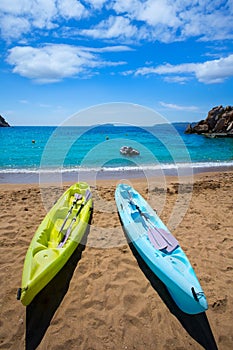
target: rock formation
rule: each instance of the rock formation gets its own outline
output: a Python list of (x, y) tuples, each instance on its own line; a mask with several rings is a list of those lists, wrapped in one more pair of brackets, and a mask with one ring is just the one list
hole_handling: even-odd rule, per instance
[(10, 126), (2, 116), (0, 114), (0, 127), (10, 127)]
[(233, 137), (233, 106), (226, 106), (225, 108), (221, 105), (211, 109), (208, 114), (205, 120), (202, 120), (193, 126), (193, 125), (189, 124), (185, 131), (186, 134), (190, 134), (194, 133), (199, 134), (203, 134), (210, 137)]

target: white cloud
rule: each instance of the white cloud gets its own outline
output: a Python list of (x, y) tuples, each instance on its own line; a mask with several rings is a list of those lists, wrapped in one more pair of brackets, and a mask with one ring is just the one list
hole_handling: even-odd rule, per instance
[(113, 2), (113, 8), (118, 15), (124, 14), (133, 21), (138, 21), (138, 30), (146, 26), (147, 35), (143, 37), (152, 41), (156, 40), (164, 42), (170, 42), (178, 40), (186, 40), (187, 38), (194, 37), (200, 38), (200, 40), (211, 40), (232, 39), (232, 19), (233, 9), (232, 0), (227, 1), (217, 0), (216, 1), (208, 0), (203, 1), (197, 0), (188, 3), (180, 0), (127, 0), (117, 0)]
[(90, 29), (83, 30), (82, 34), (90, 36), (94, 38), (103, 39), (117, 39), (137, 42), (141, 40), (141, 39), (150, 41), (159, 40), (166, 42), (172, 41), (174, 38), (176, 29), (180, 22), (176, 16), (175, 7), (166, 0), (149, 0), (145, 1), (133, 0), (118, 0), (113, 2), (112, 8), (116, 14), (112, 15), (107, 19), (103, 20), (99, 23)]
[(1, 33), (3, 38), (7, 40), (18, 38), (23, 34), (29, 32), (31, 26), (30, 25), (29, 21), (25, 18), (16, 17), (11, 15), (6, 15), (2, 18), (0, 18)]
[(214, 83), (218, 83), (222, 82), (226, 79), (233, 76), (233, 54), (227, 57), (218, 59), (218, 60), (207, 61), (203, 63), (187, 63), (176, 65), (167, 64), (155, 67), (144, 67), (137, 70), (135, 74), (138, 75), (149, 75), (154, 74), (159, 75), (163, 75), (167, 78), (172, 77), (173, 74), (175, 74), (176, 80), (179, 75), (185, 79), (195, 76), (198, 80), (200, 82), (208, 84)]
[(31, 3), (31, 8), (29, 14), (32, 24), (33, 27), (41, 29), (45, 28), (46, 29), (51, 29), (57, 27), (57, 25), (53, 21), (56, 17), (57, 16), (57, 12), (56, 3), (52, 0), (37, 0), (39, 1), (32, 0)]
[(188, 111), (186, 112), (191, 111), (189, 112), (193, 111), (197, 111), (199, 108), (196, 106), (187, 106), (179, 105), (171, 103), (167, 103), (162, 101), (160, 101), (160, 105), (166, 108), (178, 111)]
[(132, 70), (127, 70), (129, 71), (124, 71), (120, 73), (122, 76), (129, 76), (134, 74), (134, 71)]
[(155, 67), (143, 67), (138, 69), (135, 73), (135, 75), (148, 75), (155, 74), (162, 75), (182, 73), (191, 73), (195, 70), (196, 64), (190, 64), (172, 65), (167, 63), (167, 64), (162, 65)]
[(17, 39), (30, 32), (33, 28), (46, 29), (50, 29), (58, 26), (52, 22), (55, 17), (56, 19), (57, 11), (55, 4), (55, 0), (13, 0), (15, 1), (2, 0), (0, 3), (0, 24), (2, 33), (2, 37), (6, 40), (10, 40)]
[(165, 81), (169, 83), (174, 83), (185, 84), (188, 80), (189, 82), (190, 78), (185, 76), (179, 76), (173, 75), (175, 76), (167, 76), (164, 78), (164, 82)]
[[(8, 40), (18, 39), (28, 33), (32, 33), (37, 30), (41, 30), (40, 34), (46, 36), (51, 29), (58, 28), (62, 31), (69, 27), (68, 33), (72, 36), (72, 30), (83, 35), (91, 36), (96, 39), (113, 39), (122, 40), (124, 39), (138, 41), (142, 39), (149, 41), (157, 40), (164, 42), (170, 42), (178, 40), (185, 40), (191, 37), (195, 37), (201, 40), (213, 40), (233, 39), (232, 26), (232, 21), (233, 9), (232, 0), (225, 1), (215, 0), (195, 0), (187, 2), (179, 0), (114, 0), (110, 1), (104, 0), (10, 0), (0, 0), (0, 23), (3, 39)], [(6, 16), (13, 18), (10, 23), (22, 23), (16, 28), (11, 33), (10, 26), (5, 19)], [(88, 27), (81, 31), (79, 20), (88, 17), (89, 21)], [(71, 19), (75, 20), (73, 27), (69, 21)]]
[(59, 13), (63, 17), (68, 19), (73, 18), (79, 19), (87, 15), (88, 11), (85, 8), (79, 1), (73, 0), (58, 0), (57, 4)]
[(178, 27), (181, 23), (176, 13), (176, 6), (174, 6), (174, 4), (167, 0), (149, 0), (143, 3), (139, 13), (138, 14), (138, 19), (144, 21), (148, 24), (152, 26), (157, 26), (155, 25), (161, 24), (165, 25), (169, 27)]
[[(38, 48), (27, 46), (17, 46), (9, 50), (8, 53), (7, 62), (14, 67), (13, 72), (25, 77), (33, 80), (39, 83), (50, 83), (57, 82), (68, 77), (84, 77), (95, 74), (95, 67), (99, 68), (109, 66), (115, 66), (125, 64), (125, 62), (117, 62), (105, 61), (99, 56), (98, 51), (101, 52), (101, 49), (89, 48), (66, 45), (45, 45), (45, 46)], [(110, 52), (110, 47), (106, 47), (106, 52)], [(121, 47), (116, 47), (117, 51)], [(112, 51), (116, 49), (113, 46)]]
[[(58, 27), (60, 24), (61, 20), (68, 19), (79, 19), (87, 16), (89, 12), (79, 1), (73, 0), (16, 0), (12, 1), (6, 0), (0, 0), (0, 24), (3, 38), (6, 40), (18, 39), (25, 34), (31, 32), (35, 29), (44, 30), (44, 34), (46, 35), (46, 31)], [(6, 19), (7, 17), (11, 18), (11, 23), (27, 23), (27, 27), (18, 25), (17, 31), (14, 27), (10, 27), (10, 26)], [(14, 28), (12, 33), (11, 28)]]
[(209, 0), (198, 3), (198, 5), (191, 7), (187, 9), (184, 8), (179, 14), (182, 22), (181, 33), (181, 37), (185, 39), (191, 37), (199, 37), (203, 41), (214, 40), (231, 39), (233, 38), (232, 31), (232, 13), (228, 5), (231, 2), (229, 1), (225, 4), (221, 1), (217, 1), (218, 3)]
[(100, 48), (92, 48), (92, 51), (100, 52), (104, 53), (105, 52), (118, 52), (129, 51), (133, 51), (135, 50), (130, 47), (126, 45), (116, 45), (114, 46), (108, 46)]
[(6, 0), (1, 0), (0, 5), (0, 11), (6, 14), (7, 13), (13, 15), (19, 15), (27, 13), (30, 10), (31, 6), (31, 2), (28, 0), (16, 0), (12, 1)]
[(195, 74), (197, 78), (200, 82), (209, 83), (218, 83), (222, 82), (226, 79), (233, 76), (233, 54), (225, 58), (221, 58), (217, 60), (209, 61), (204, 62), (206, 63), (200, 64), (198, 65), (195, 70)]
[(111, 16), (106, 20), (101, 21), (98, 25), (91, 29), (88, 29), (80, 31), (81, 34), (84, 35), (90, 36), (94, 38), (102, 38), (106, 39), (121, 38), (130, 38), (134, 36), (136, 34), (137, 30), (136, 26), (132, 25), (131, 24), (129, 19), (122, 16)]

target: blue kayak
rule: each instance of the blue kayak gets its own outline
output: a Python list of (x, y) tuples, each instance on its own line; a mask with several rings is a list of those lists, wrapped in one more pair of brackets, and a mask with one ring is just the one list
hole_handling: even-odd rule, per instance
[(115, 198), (119, 214), (126, 233), (140, 255), (153, 272), (166, 286), (170, 294), (177, 305), (183, 312), (190, 314), (197, 314), (203, 312), (208, 309), (207, 300), (194, 271), (186, 255), (175, 238), (154, 211), (140, 194), (130, 186), (126, 184), (119, 184), (116, 189), (115, 194)]

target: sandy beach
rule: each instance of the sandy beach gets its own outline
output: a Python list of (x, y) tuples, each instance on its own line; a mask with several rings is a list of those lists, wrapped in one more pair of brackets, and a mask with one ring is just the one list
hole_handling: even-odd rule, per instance
[[(35, 231), (48, 210), (54, 202), (70, 184), (64, 184), (62, 189), (55, 185), (41, 188), (38, 184), (0, 184), (1, 222), (0, 228), (1, 252), (0, 277), (2, 287), (0, 293), (1, 319), (0, 349), (41, 349), (117, 350), (204, 349), (216, 349), (214, 339), (219, 350), (231, 350), (233, 346), (233, 222), (232, 218), (233, 208), (233, 171), (195, 174), (193, 186), (184, 176), (182, 183), (173, 177), (151, 181), (143, 179), (127, 179), (149, 202), (153, 208), (157, 210), (161, 218), (172, 230), (193, 266), (208, 300), (209, 308), (206, 313), (194, 316), (185, 314), (177, 308), (164, 286), (150, 271), (127, 241), (120, 223), (114, 199), (115, 188), (119, 180), (100, 180), (91, 185), (94, 201), (94, 209), (90, 227), (82, 242), (66, 265), (58, 274), (38, 295), (28, 307), (24, 307), (16, 298), (17, 289), (20, 285), (25, 254)], [(174, 219), (180, 216), (179, 223)]]

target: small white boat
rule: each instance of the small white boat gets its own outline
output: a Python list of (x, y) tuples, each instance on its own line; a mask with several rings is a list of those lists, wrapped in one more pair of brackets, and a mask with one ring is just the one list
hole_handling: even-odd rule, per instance
[(129, 146), (124, 146), (120, 148), (120, 153), (123, 155), (131, 156), (138, 155), (141, 153), (137, 150)]

